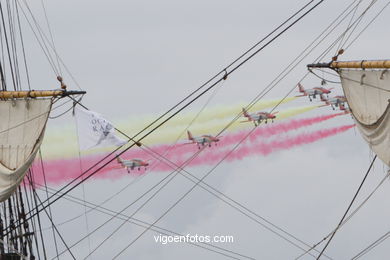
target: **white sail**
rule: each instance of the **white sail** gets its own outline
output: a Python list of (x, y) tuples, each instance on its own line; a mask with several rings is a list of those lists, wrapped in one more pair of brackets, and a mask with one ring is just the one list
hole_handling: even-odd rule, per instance
[(1, 117), (0, 122), (0, 202), (6, 200), (16, 189), (23, 179), (27, 171), (33, 162), (36, 154), (39, 148), (43, 138), (45, 126), (50, 112), (52, 103), (51, 99), (19, 99), (13, 100), (0, 101), (0, 113)]
[(390, 94), (390, 71), (385, 69), (367, 70), (339, 69), (340, 78), (342, 82), (342, 86), (350, 108), (356, 122), (358, 128), (364, 139), (367, 141), (371, 148), (383, 162), (390, 166), (390, 110), (389, 106)]

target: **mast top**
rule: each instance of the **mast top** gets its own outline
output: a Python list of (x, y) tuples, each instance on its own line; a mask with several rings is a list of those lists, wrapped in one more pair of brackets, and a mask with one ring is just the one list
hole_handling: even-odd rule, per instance
[(331, 68), (335, 69), (340, 68), (364, 69), (389, 69), (390, 67), (390, 60), (362, 60), (360, 61), (334, 61), (327, 63), (308, 64), (307, 67), (310, 68)]

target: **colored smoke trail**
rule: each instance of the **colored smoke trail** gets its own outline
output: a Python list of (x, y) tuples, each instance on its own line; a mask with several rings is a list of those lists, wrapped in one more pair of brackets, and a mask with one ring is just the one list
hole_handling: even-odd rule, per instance
[[(276, 141), (269, 143), (254, 143), (265, 137), (267, 138), (271, 136), (283, 133), (303, 127), (308, 126), (328, 120), (345, 113), (334, 114), (302, 119), (296, 119), (281, 123), (270, 125), (266, 127), (259, 127), (252, 133), (248, 139), (247, 146), (241, 146), (247, 149), (242, 151), (247, 152), (255, 146), (258, 151), (264, 151), (263, 155), (287, 145), (286, 143), (298, 145), (298, 141), (303, 142), (305, 137), (314, 138), (304, 134), (297, 136), (293, 139), (288, 137), (280, 141)], [(75, 178), (81, 173), (78, 159), (65, 159), (61, 160), (45, 160), (45, 168), (47, 181), (52, 184), (57, 184), (66, 182)], [(207, 147), (191, 164), (193, 166), (207, 164), (211, 164), (222, 158), (226, 152), (221, 148), (228, 147), (239, 142), (249, 131), (242, 131), (224, 136), (220, 144), (216, 148), (213, 144), (212, 148)], [(172, 161), (179, 165), (197, 151), (196, 145), (192, 144), (186, 145), (176, 145), (166, 157)], [(125, 176), (127, 174), (125, 169), (113, 170), (118, 168), (118, 164), (114, 161), (106, 168), (94, 176), (94, 179), (105, 178), (114, 179)], [(126, 152), (123, 158), (140, 158), (144, 160), (153, 159), (152, 155), (143, 150), (136, 148)], [(84, 170), (105, 156), (103, 155), (95, 156), (87, 156), (82, 158), (82, 164)], [(147, 168), (159, 171), (168, 171), (172, 170), (169, 166), (156, 160), (152, 160), (151, 166)], [(163, 154), (171, 147), (168, 145), (159, 145), (150, 148), (159, 154)], [(43, 182), (41, 170), (39, 164), (34, 171), (36, 174), (35, 180), (39, 183)], [(241, 153), (241, 148), (239, 148), (240, 153), (234, 152), (232, 156), (239, 158), (243, 157), (245, 153)], [(329, 130), (321, 130), (317, 133), (322, 134), (326, 137), (330, 133)], [(132, 171), (132, 174), (142, 174), (145, 172), (142, 168), (140, 171), (136, 170)], [(234, 160), (229, 157), (228, 160)]]
[[(218, 133), (222, 129), (231, 122), (233, 118), (226, 118), (222, 120), (215, 119), (205, 123), (201, 124), (196, 123), (192, 124), (189, 130), (196, 136), (204, 134), (209, 134), (214, 135)], [(170, 143), (174, 141), (177, 137), (178, 133), (183, 132), (188, 125), (184, 125), (179, 127), (171, 127), (173, 128), (166, 127), (159, 129), (158, 135), (151, 135), (145, 142), (149, 145), (164, 143)], [(279, 120), (286, 119), (312, 110), (317, 108), (317, 106), (303, 106), (305, 107), (290, 108), (279, 112), (275, 121), (276, 123)], [(234, 122), (229, 128), (228, 131), (234, 131), (246, 129), (253, 127), (253, 122), (242, 123), (239, 122), (246, 119), (243, 117)], [(181, 139), (186, 139), (186, 132), (181, 137)]]
[[(259, 127), (248, 137), (248, 141), (252, 142), (256, 140), (260, 137), (270, 137), (270, 136), (298, 129), (304, 127), (310, 126), (314, 124), (323, 122), (324, 121), (329, 120), (338, 116), (345, 115), (343, 112), (334, 114), (319, 116), (309, 118), (299, 119), (293, 119), (286, 122), (278, 123), (274, 125), (270, 125), (266, 127)], [(231, 144), (236, 143), (242, 138), (243, 134), (241, 133), (237, 133), (235, 134), (231, 134), (227, 136), (226, 141)]]
[[(285, 133), (289, 131), (296, 130), (303, 127), (307, 127), (324, 121), (329, 120), (338, 116), (345, 115), (343, 112), (339, 113), (314, 117), (301, 119), (293, 119), (286, 122), (277, 123), (265, 125), (261, 125), (254, 130), (247, 138), (246, 142), (254, 142), (259, 140), (262, 138), (267, 138), (274, 135)], [(240, 132), (228, 134), (221, 137), (221, 141), (217, 144), (219, 148), (232, 145), (238, 143), (243, 137), (249, 133), (249, 131), (240, 131)], [(176, 151), (175, 154), (177, 159), (181, 160), (187, 156), (183, 151)]]
[[(344, 126), (336, 127), (328, 129), (320, 130), (310, 133), (306, 133), (302, 134), (292, 137), (286, 137), (282, 139), (275, 140), (268, 143), (264, 142), (253, 144), (248, 144), (240, 146), (229, 155), (226, 160), (229, 161), (241, 160), (242, 159), (249, 156), (258, 155), (266, 156), (274, 152), (282, 150), (287, 150), (299, 146), (312, 143), (323, 139), (332, 136), (342, 133), (354, 127), (356, 125), (346, 125)], [(218, 153), (209, 151), (204, 152), (201, 155), (191, 162), (191, 166), (203, 165), (207, 164), (212, 165), (216, 163), (226, 156), (228, 151), (225, 150)]]
[(276, 120), (280, 120), (290, 118), (290, 117), (305, 113), (317, 108), (319, 107), (317, 106), (311, 105), (313, 106), (309, 106), (297, 107), (288, 109), (281, 111), (280, 112), (276, 114)]
[[(204, 125), (206, 123), (213, 120), (222, 120), (227, 118), (230, 119), (240, 112), (242, 108), (247, 106), (247, 103), (241, 102), (242, 103), (228, 105), (211, 107), (207, 107), (196, 119), (195, 123)], [(125, 122), (123, 120), (119, 121), (117, 126), (122, 129), (124, 129), (134, 133), (137, 132), (156, 118), (153, 116), (143, 116), (141, 121), (138, 119), (140, 115), (137, 115), (137, 118), (134, 118)], [(179, 116), (174, 118), (165, 124), (166, 128), (170, 128), (179, 126), (188, 125), (194, 118), (197, 115), (198, 111), (194, 112), (189, 112), (180, 114)], [(288, 97), (283, 100), (281, 99), (267, 100), (263, 100), (256, 103), (251, 107), (250, 111), (257, 111), (262, 110), (267, 108), (271, 108), (279, 104), (283, 104), (294, 100), (298, 97)]]
[[(64, 130), (58, 129), (52, 129), (45, 137), (42, 148), (45, 158), (50, 159), (67, 158), (76, 157), (78, 154), (78, 148), (76, 130), (75, 126), (69, 128)], [(157, 144), (172, 143), (178, 138), (179, 133), (183, 133), (179, 138), (182, 140), (186, 139), (186, 135), (185, 130), (188, 125), (183, 122), (182, 125), (170, 126), (169, 124), (160, 128), (158, 132), (149, 136), (144, 141), (145, 144), (149, 146), (153, 146)], [(232, 119), (240, 110), (240, 108), (228, 117), (223, 119), (215, 119), (208, 121), (205, 123), (198, 123), (198, 121), (191, 125), (190, 130), (194, 135), (211, 134), (213, 135), (217, 133), (225, 126), (230, 123)], [(278, 120), (284, 119), (310, 111), (318, 107), (316, 106), (305, 106), (301, 107), (290, 108), (279, 112), (275, 121), (278, 122)], [(229, 127), (229, 131), (235, 131), (249, 128), (253, 126), (253, 123), (240, 123), (237, 121)], [(91, 155), (110, 151), (112, 148), (104, 148), (88, 151), (83, 155)], [(118, 128), (130, 136), (135, 133), (125, 127), (119, 126)], [(240, 121), (244, 119), (243, 118), (238, 120)], [(210, 113), (206, 111), (205, 113)]]
[(269, 143), (262, 143), (252, 146), (253, 147), (248, 146), (244, 146), (240, 149), (234, 153), (243, 153), (243, 155), (253, 154), (260, 154), (265, 156), (269, 154), (278, 150), (283, 150), (290, 149), (294, 147), (315, 142), (328, 137), (333, 136), (346, 131), (354, 127), (356, 125), (352, 124), (353, 125), (348, 125), (315, 131), (311, 133), (306, 133), (292, 137), (287, 137), (282, 140), (275, 140)]

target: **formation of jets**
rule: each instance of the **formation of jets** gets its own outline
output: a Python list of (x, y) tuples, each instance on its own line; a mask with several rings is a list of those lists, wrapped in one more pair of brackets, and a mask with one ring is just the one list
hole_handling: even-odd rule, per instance
[[(328, 94), (330, 94), (333, 88), (329, 88), (317, 87), (309, 89), (305, 89), (299, 82), (298, 84), (298, 88), (301, 95), (296, 97), (308, 96), (310, 101), (320, 95), (320, 100), (325, 103), (323, 106), (331, 106), (334, 111), (336, 106), (342, 111), (346, 113), (350, 113), (349, 108), (344, 107), (347, 102), (345, 96), (335, 96), (329, 98)], [(253, 122), (256, 128), (263, 120), (266, 124), (270, 120), (273, 122), (276, 117), (277, 112), (269, 113), (270, 112), (259, 111), (254, 113), (250, 113), (244, 108), (242, 108), (243, 116), (247, 119), (240, 122)], [(194, 137), (190, 131), (187, 131), (188, 140), (191, 142), (187, 144), (196, 144), (199, 150), (200, 149), (205, 146), (211, 147), (214, 142), (215, 146), (220, 141), (220, 137), (216, 137), (211, 135), (203, 135)], [(137, 167), (139, 171), (143, 166), (145, 170), (149, 163), (140, 159), (132, 159), (124, 160), (118, 156), (117, 159), (118, 163), (129, 172)]]
[[(320, 96), (320, 100), (325, 103), (323, 106), (331, 106), (334, 111), (337, 106), (340, 110), (345, 111), (350, 111), (345, 106), (347, 103), (346, 97), (340, 95), (328, 98), (330, 93), (333, 88), (329, 88), (329, 89), (321, 87), (317, 87), (309, 89), (305, 89), (300, 82), (299, 84), (298, 82), (298, 88), (299, 92), (304, 94), (297, 96), (298, 97), (305, 96), (309, 96), (310, 101), (318, 95)], [(325, 93), (326, 95), (328, 97), (325, 97)]]
[[(209, 135), (193, 136), (191, 132), (187, 131), (188, 140), (191, 142), (185, 144), (196, 144), (199, 150), (200, 149), (205, 146), (211, 147), (214, 142), (215, 146), (220, 141), (220, 137)], [(270, 120), (275, 120), (277, 111), (273, 113), (263, 112), (262, 111), (249, 114), (243, 107), (243, 115), (247, 120), (241, 122), (253, 122), (256, 127), (263, 121), (266, 123)], [(141, 169), (141, 167), (145, 167), (149, 165), (149, 163), (140, 159), (131, 159), (125, 160), (117, 156), (117, 162), (130, 173), (130, 170), (134, 170), (136, 168)]]

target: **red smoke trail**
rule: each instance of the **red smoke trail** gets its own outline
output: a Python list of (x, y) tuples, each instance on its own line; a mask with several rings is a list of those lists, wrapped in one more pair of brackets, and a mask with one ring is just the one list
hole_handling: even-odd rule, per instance
[[(322, 139), (344, 132), (355, 126), (356, 125), (347, 125), (328, 129), (320, 130), (310, 133), (306, 133), (302, 134), (292, 137), (286, 137), (282, 139), (275, 140), (268, 143), (263, 142), (254, 144), (249, 144), (243, 145), (234, 151), (227, 157), (227, 161), (231, 161), (240, 160), (246, 157), (254, 155), (261, 155), (266, 156), (273, 152), (290, 149), (294, 147), (315, 142)], [(201, 155), (191, 162), (190, 166), (203, 165), (207, 164), (210, 165), (214, 164), (223, 158), (227, 154), (227, 150), (218, 153), (207, 151), (201, 154)]]
[[(269, 125), (265, 127), (260, 125), (249, 137), (248, 141), (252, 141), (256, 140), (260, 137), (267, 137), (278, 134), (308, 126), (325, 121), (344, 114), (345, 113), (338, 113), (334, 114), (326, 115), (302, 119), (295, 119), (273, 125)], [(242, 133), (238, 133), (236, 134), (231, 134), (224, 138), (222, 140), (230, 145), (237, 142), (237, 137), (242, 137)]]
[[(247, 139), (245, 143), (258, 141), (262, 138), (266, 138), (275, 135), (288, 132), (289, 131), (297, 129), (326, 121), (338, 116), (345, 115), (342, 111), (341, 113), (319, 116), (309, 118), (299, 119), (295, 119), (284, 122), (274, 124), (270, 124), (266, 126), (261, 125), (255, 129)], [(242, 131), (235, 133), (226, 135), (221, 137), (219, 142), (217, 146), (220, 148), (223, 147), (230, 146), (239, 142), (249, 131)], [(189, 156), (182, 151), (178, 151), (173, 154), (175, 156), (175, 160), (183, 161)], [(210, 158), (213, 158), (214, 152), (209, 153)], [(206, 149), (210, 149), (214, 150), (214, 144), (212, 147)], [(197, 150), (193, 149), (188, 152), (193, 152)]]
[[(304, 119), (292, 120), (287, 122), (279, 123), (265, 127), (260, 126), (251, 134), (246, 143), (247, 145), (238, 149), (228, 160), (233, 160), (243, 158), (247, 154), (250, 149), (255, 149), (257, 154), (261, 154), (266, 155), (275, 150), (280, 150), (282, 146), (288, 146), (287, 144), (295, 146), (307, 139), (298, 139), (305, 137), (305, 134), (294, 137), (296, 139), (288, 138), (283, 141), (277, 141), (268, 144), (264, 143), (257, 144), (254, 146), (253, 142), (257, 141), (261, 138), (270, 136), (318, 123), (345, 114), (343, 113), (328, 115)], [(66, 159), (45, 161), (44, 165), (45, 169), (47, 182), (51, 184), (57, 184), (67, 182), (77, 177), (81, 174), (79, 158), (73, 158), (71, 159)], [(228, 147), (239, 142), (248, 132), (242, 131), (240, 132), (223, 136), (220, 143), (216, 148), (213, 144), (212, 148), (207, 147), (190, 165), (212, 164), (220, 159), (225, 154), (221, 150), (222, 147)], [(199, 148), (194, 144), (184, 145), (178, 143), (167, 157), (167, 158), (179, 165), (183, 163), (188, 158)], [(114, 179), (125, 176), (127, 173), (125, 169), (117, 169), (119, 165), (115, 160), (93, 177), (96, 178), (107, 178)], [(136, 148), (130, 150), (123, 155), (123, 158), (139, 158), (145, 160), (154, 158), (147, 152)], [(87, 156), (82, 158), (82, 167), (84, 171), (104, 157), (105, 155)], [(158, 171), (169, 171), (172, 169), (165, 164), (153, 160), (152, 165), (147, 168)], [(37, 183), (43, 183), (43, 177), (41, 168), (38, 164), (34, 166), (35, 178)], [(171, 149), (169, 145), (161, 145), (150, 148), (163, 155), (167, 149)], [(136, 169), (130, 172), (136, 175), (145, 173), (143, 168), (140, 170)], [(326, 135), (328, 130), (320, 130)]]

